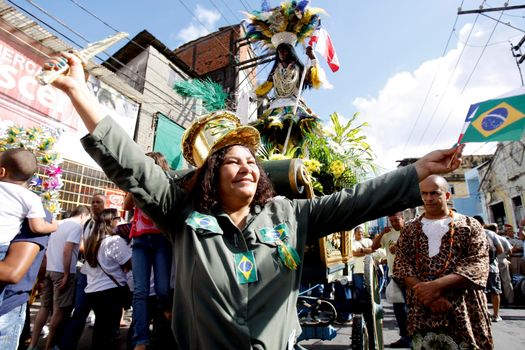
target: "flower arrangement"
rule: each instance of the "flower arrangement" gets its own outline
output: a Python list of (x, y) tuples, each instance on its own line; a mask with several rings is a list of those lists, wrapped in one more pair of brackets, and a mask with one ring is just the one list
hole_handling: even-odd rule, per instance
[(365, 142), (366, 136), (361, 134), (363, 127), (367, 126), (367, 122), (356, 126), (352, 125), (357, 117), (357, 113), (352, 116), (348, 122), (342, 125), (339, 113), (334, 113), (330, 116), (331, 124), (329, 129), (325, 128), (320, 132), (306, 133), (306, 137), (301, 147), (289, 148), (285, 154), (279, 153), (278, 148), (274, 146), (262, 136), (262, 146), (259, 150), (258, 157), (263, 160), (279, 160), (297, 157), (302, 158), (305, 166), (310, 174), (314, 190), (317, 195), (329, 194), (354, 185), (371, 172), (375, 172), (376, 168), (373, 162), (373, 154), (369, 144)]
[(35, 174), (30, 183), (30, 189), (41, 197), (45, 208), (56, 217), (60, 211), (61, 207), (58, 201), (59, 197), (59, 190), (64, 185), (61, 178), (62, 170), (59, 165), (62, 161), (61, 155), (52, 149), (60, 136), (62, 130), (45, 127), (36, 127), (26, 128), (18, 126), (10, 126), (0, 131), (0, 152), (4, 151), (11, 148), (18, 148), (23, 147), (35, 153), (39, 167), (42, 171), (42, 174)]

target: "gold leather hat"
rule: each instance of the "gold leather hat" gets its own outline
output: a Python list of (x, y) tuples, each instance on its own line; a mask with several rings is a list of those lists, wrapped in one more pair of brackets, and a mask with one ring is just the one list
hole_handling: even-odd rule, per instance
[(201, 117), (194, 121), (184, 133), (182, 139), (183, 155), (187, 162), (199, 168), (206, 161), (207, 157), (218, 150), (231, 145), (242, 145), (248, 148), (255, 153), (259, 147), (260, 143), (260, 134), (254, 127), (241, 125), (239, 118), (234, 113), (227, 111), (217, 111)]

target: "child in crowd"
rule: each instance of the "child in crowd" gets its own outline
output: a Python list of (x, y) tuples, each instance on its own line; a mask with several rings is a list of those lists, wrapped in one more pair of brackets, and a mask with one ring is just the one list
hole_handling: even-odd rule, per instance
[(0, 207), (0, 259), (4, 258), (8, 247), (11, 241), (20, 231), (23, 220), (27, 218), (31, 231), (37, 234), (48, 234), (57, 230), (57, 224), (55, 220), (49, 223), (44, 220), (46, 216), (44, 210), (40, 197), (36, 194), (30, 191), (27, 187), (28, 182), (37, 170), (37, 163), (35, 155), (31, 151), (21, 148), (10, 149), (0, 153), (0, 203), (3, 203)]

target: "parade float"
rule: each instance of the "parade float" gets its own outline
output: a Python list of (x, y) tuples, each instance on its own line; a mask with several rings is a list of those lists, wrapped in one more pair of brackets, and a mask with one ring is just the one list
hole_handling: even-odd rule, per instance
[[(272, 8), (264, 0), (261, 10), (246, 14), (248, 23), (246, 37), (265, 51), (275, 52), (275, 61), (266, 79), (255, 90), (262, 111), (251, 125), (260, 130), (262, 141), (259, 157), (267, 162), (263, 163), (279, 193), (296, 198), (311, 198), (316, 195), (330, 194), (353, 186), (374, 170), (372, 152), (361, 131), (367, 124), (355, 125), (357, 114), (348, 119), (335, 112), (330, 117), (330, 122), (323, 124), (322, 119), (307, 104), (303, 93), (312, 88), (321, 88), (325, 81), (325, 74), (314, 53), (319, 52), (333, 72), (339, 70), (339, 63), (328, 33), (321, 26), (320, 16), (326, 14), (322, 8), (309, 7), (309, 1), (289, 1)], [(302, 282), (309, 286), (328, 282), (351, 283), (351, 232), (335, 232), (319, 240), (310, 241), (304, 256)], [(366, 300), (352, 300), (349, 311), (354, 314), (352, 338), (352, 349), (379, 349), (383, 347), (382, 336), (382, 315), (373, 259), (368, 258), (365, 262), (365, 283), (368, 291)], [(330, 324), (334, 319), (331, 313), (330, 301), (312, 298), (303, 293), (299, 300), (298, 307), (303, 329), (302, 338), (332, 339), (333, 335)], [(306, 57), (304, 65), (298, 54), (304, 50)]]
[[(274, 54), (274, 65), (265, 79), (255, 90), (258, 101), (259, 116), (250, 125), (258, 129), (261, 135), (261, 145), (257, 155), (273, 183), (277, 193), (291, 198), (312, 198), (319, 195), (329, 194), (353, 186), (374, 171), (373, 154), (362, 133), (365, 124), (356, 125), (357, 114), (348, 119), (335, 112), (329, 116), (329, 122), (324, 122), (307, 104), (302, 92), (312, 88), (320, 88), (325, 80), (325, 75), (313, 52), (320, 45), (324, 45), (321, 55), (326, 58), (332, 71), (339, 69), (335, 51), (326, 49), (327, 32), (320, 27), (320, 16), (325, 13), (323, 9), (310, 7), (308, 1), (283, 2), (277, 7), (270, 8), (266, 0), (260, 10), (247, 13), (247, 39), (265, 54)], [(366, 287), (368, 291), (366, 300), (352, 300), (347, 310), (335, 310), (331, 300), (325, 300), (304, 294), (299, 297), (298, 310), (303, 330), (301, 339), (315, 338), (327, 340), (335, 337), (336, 331), (331, 325), (335, 320), (337, 312), (349, 312), (354, 313), (352, 339), (352, 349), (382, 349), (382, 315), (374, 262), (369, 257), (365, 262)], [(351, 232), (335, 232), (321, 239), (308, 241), (303, 262), (302, 283), (306, 286), (314, 286), (327, 283), (351, 283)], [(202, 122), (211, 132), (220, 133), (221, 125), (229, 114), (225, 109), (227, 96), (219, 85), (209, 80), (178, 81), (174, 88), (180, 95), (200, 99), (205, 112), (209, 113)], [(186, 152), (193, 152), (193, 157), (199, 157), (198, 146)], [(301, 51), (306, 52), (306, 64), (299, 57)], [(240, 123), (232, 118), (231, 123)]]

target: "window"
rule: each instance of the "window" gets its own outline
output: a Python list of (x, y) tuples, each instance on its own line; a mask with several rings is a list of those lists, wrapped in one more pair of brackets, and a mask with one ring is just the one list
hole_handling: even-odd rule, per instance
[[(63, 186), (59, 193), (59, 202), (63, 211), (69, 211), (80, 205), (91, 206), (91, 198), (94, 193), (106, 193), (110, 190), (113, 192), (119, 192), (124, 194), (114, 183), (110, 181), (102, 171), (88, 166), (65, 159), (60, 166), (62, 169), (62, 176)], [(43, 175), (43, 170), (39, 169), (38, 173)]]

